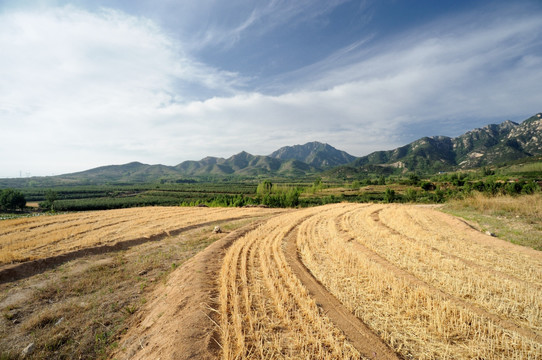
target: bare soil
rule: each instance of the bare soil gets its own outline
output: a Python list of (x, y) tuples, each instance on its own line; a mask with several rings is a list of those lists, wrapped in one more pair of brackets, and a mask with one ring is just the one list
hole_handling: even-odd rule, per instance
[[(120, 342), (119, 347), (110, 357), (116, 359), (215, 359), (220, 357), (220, 337), (218, 331), (216, 280), (225, 250), (244, 234), (252, 230), (252, 227), (243, 227), (210, 246), (173, 273), (166, 284), (156, 289), (152, 299), (134, 320), (129, 330)], [(325, 314), (344, 334), (348, 340), (364, 357), (372, 359), (397, 359), (401, 358), (376, 333), (351, 312), (312, 275), (300, 259), (296, 245), (297, 228), (295, 226), (285, 238), (283, 250), (289, 266)], [(348, 237), (347, 233), (343, 230), (344, 241), (351, 242), (354, 249), (385, 268), (395, 276), (406, 279), (413, 286), (422, 288), (442, 298), (492, 321), (496, 325), (512, 332), (518, 333), (535, 342), (541, 342), (540, 334), (532, 329), (503, 318), (482, 307), (436, 288), (410, 273), (398, 267), (368, 248)], [(433, 219), (440, 221), (455, 229), (457, 235), (484, 246), (504, 249), (542, 260), (542, 253), (532, 249), (520, 247), (500, 239), (486, 235), (474, 229), (462, 220), (437, 211), (432, 211)], [(372, 220), (378, 223), (381, 229), (395, 235), (401, 235), (405, 241), (414, 241), (380, 219), (380, 209), (372, 213)], [(439, 250), (432, 249), (444, 257), (462, 260), (466, 266), (481, 269), (484, 265)], [(498, 274), (513, 281), (523, 281), (505, 273)], [(337, 219), (337, 229), (341, 227)]]

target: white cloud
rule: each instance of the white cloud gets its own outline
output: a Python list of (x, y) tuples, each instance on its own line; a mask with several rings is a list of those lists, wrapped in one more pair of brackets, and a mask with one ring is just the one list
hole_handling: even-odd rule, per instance
[[(318, 17), (331, 11), (335, 8), (348, 0), (298, 0), (294, 1), (282, 0), (261, 1), (243, 0), (231, 0), (226, 2), (214, 0), (201, 0), (197, 2), (188, 2), (184, 4), (177, 4), (179, 13), (182, 19), (185, 34), (184, 39), (189, 42), (194, 50), (198, 50), (212, 46), (232, 47), (245, 37), (257, 38), (282, 26), (290, 26), (313, 20)], [(203, 29), (199, 33), (194, 34), (194, 29)], [(194, 23), (194, 19), (198, 19), (198, 23)], [(206, 25), (202, 27), (201, 21)]]
[[(229, 148), (231, 154), (242, 149), (255, 153), (265, 154), (281, 146), (315, 140), (326, 141), (355, 155), (363, 155), (371, 151), (392, 148), (424, 135), (456, 135), (473, 127), (507, 119), (523, 120), (522, 116), (540, 111), (539, 95), (542, 91), (542, 72), (540, 68), (542, 37), (542, 17), (537, 14), (507, 12), (506, 8), (498, 17), (495, 13), (483, 15), (478, 13), (451, 19), (447, 23), (431, 24), (384, 45), (377, 45), (370, 49), (355, 44), (354, 49), (340, 53), (351, 57), (341, 66), (328, 60), (291, 75), (290, 91), (277, 95), (249, 94), (226, 98), (216, 98), (170, 109), (182, 119), (207, 119), (201, 124), (211, 125), (209, 137), (222, 136), (226, 144), (232, 138)], [(471, 23), (472, 18), (477, 18), (480, 23)]]
[[(211, 68), (192, 59), (183, 52), (182, 44), (176, 43), (151, 21), (108, 9), (93, 13), (69, 6), (38, 11), (5, 11), (0, 16), (0, 123), (5, 130), (0, 134), (1, 153), (19, 147), (24, 138), (25, 146), (19, 151), (12, 151), (12, 157), (23, 171), (33, 161), (31, 156), (41, 152), (51, 152), (47, 167), (73, 169), (83, 159), (97, 159), (102, 162), (124, 160), (124, 154), (143, 155), (153, 150), (146, 150), (145, 137), (152, 131), (158, 110), (172, 103), (189, 101), (202, 96), (197, 93), (209, 91), (222, 95), (234, 94), (240, 80), (236, 75)], [(13, 176), (13, 166), (10, 170), (4, 169), (0, 176)], [(111, 148), (117, 149), (117, 155), (111, 155)]]
[[(388, 122), (396, 125), (398, 129), (419, 123), (429, 124), (445, 120), (503, 120), (509, 116), (530, 114), (539, 111), (540, 102), (538, 95), (542, 90), (541, 52), (542, 46), (542, 15), (512, 8), (508, 8), (486, 14), (471, 13), (415, 29), (387, 42), (363, 47), (342, 57), (340, 64), (335, 53), (325, 60), (284, 76), (297, 89), (328, 92), (342, 91), (341, 106), (354, 110), (358, 117), (375, 122)], [(462, 128), (466, 130), (473, 124), (464, 124)]]
[[(149, 20), (110, 10), (93, 13), (65, 6), (38, 13), (18, 12), (0, 14), (0, 125), (7, 130), (0, 133), (0, 150), (11, 158), (3, 162), (0, 176), (13, 176), (30, 171), (35, 175), (76, 171), (102, 165), (135, 161), (173, 165), (185, 160), (213, 156), (229, 156), (242, 150), (257, 154), (267, 154), (284, 145), (300, 144), (315, 140), (325, 142), (356, 155), (403, 145), (410, 136), (433, 135), (437, 124), (447, 136), (446, 129), (469, 130), (473, 124), (453, 125), (445, 122), (476, 118), (501, 121), (514, 114), (531, 114), (539, 111), (539, 96), (542, 92), (541, 49), (542, 17), (536, 14), (522, 14), (494, 21), (469, 22), (467, 17), (450, 19), (448, 23), (431, 24), (383, 44), (373, 44), (370, 36), (330, 56), (327, 60), (286, 76), (281, 91), (273, 94), (238, 91), (244, 84), (241, 75), (224, 72), (197, 62), (189, 53), (191, 46), (174, 40)], [(268, 26), (281, 20), (264, 6), (228, 36), (245, 31), (266, 17), (273, 17)], [(311, 13), (325, 10), (321, 5)], [(281, 3), (270, 2), (269, 9)]]

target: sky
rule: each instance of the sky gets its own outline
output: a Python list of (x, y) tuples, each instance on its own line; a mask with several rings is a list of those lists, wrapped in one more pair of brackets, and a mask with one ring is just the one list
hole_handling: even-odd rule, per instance
[(170, 165), (211, 156), (227, 158), (242, 151), (264, 156), (282, 147), (320, 140), (357, 157), (404, 145), (424, 136), (442, 135), (453, 137), (475, 128), (508, 120), (519, 122), (542, 110), (542, 1), (418, 0), (144, 0), (50, 0), (0, 0), (0, 177), (49, 176), (81, 171), (100, 166), (133, 162)]

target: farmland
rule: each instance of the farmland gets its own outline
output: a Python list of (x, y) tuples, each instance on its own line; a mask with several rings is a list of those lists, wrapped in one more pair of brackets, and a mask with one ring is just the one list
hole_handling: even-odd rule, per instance
[(247, 209), (238, 209), (216, 208), (211, 209), (172, 207), (157, 207), (149, 211), (143, 208), (136, 208), (113, 210), (106, 213), (96, 212), (74, 213), (57, 216), (43, 216), (31, 218), (15, 219), (10, 222), (0, 222), (0, 264), (14, 261), (33, 260), (85, 248), (117, 243), (138, 238), (149, 238), (156, 235), (167, 234), (192, 226), (202, 224), (202, 220), (212, 223), (227, 219), (231, 220), (250, 216), (251, 210)]
[[(30, 344), (35, 344), (34, 358), (105, 358), (129, 322), (152, 296), (153, 290), (166, 282), (170, 274), (196, 254), (222, 237), (235, 236), (246, 227), (283, 210), (261, 209), (248, 209), (161, 207), (152, 207), (54, 215), (1, 221), (0, 253), (3, 258), (0, 270), (0, 358), (19, 358), (22, 350)], [(215, 226), (221, 226), (222, 233), (212, 233)]]
[[(486, 235), (459, 219), (428, 206), (389, 204), (355, 204), (341, 203), (297, 210), (166, 207), (127, 209), (8, 220), (0, 223), (3, 269), (68, 254), (91, 257), (86, 260), (115, 264), (104, 267), (125, 286), (102, 293), (98, 291), (91, 294), (96, 308), (108, 297), (115, 296), (117, 303), (129, 295), (130, 301), (122, 305), (124, 316), (113, 324), (102, 317), (93, 334), (77, 335), (80, 344), (87, 335), (104, 343), (100, 348), (95, 344), (83, 350), (70, 340), (75, 331), (63, 327), (64, 337), (51, 345), (36, 336), (54, 333), (57, 319), (77, 316), (68, 308), (59, 313), (62, 302), (79, 305), (88, 292), (84, 289), (73, 290), (67, 282), (64, 289), (75, 293), (72, 298), (66, 298), (44, 286), (37, 294), (50, 293), (41, 308), (31, 308), (14, 300), (19, 287), (31, 288), (33, 279), (55, 278), (55, 268), (2, 285), (1, 305), (3, 337), (10, 333), (36, 343), (35, 358), (58, 357), (68, 351), (94, 357), (111, 358), (292, 359), (307, 358), (330, 359), (434, 359), (439, 358), (542, 359), (542, 256), (540, 252)], [(26, 343), (9, 346), (5, 341), (0, 344), (4, 356), (16, 358)], [(111, 260), (93, 258), (104, 254), (85, 254), (80, 250), (98, 248), (109, 251)], [(66, 277), (93, 284), (82, 271), (68, 271)], [(85, 299), (87, 318), (100, 315)], [(135, 277), (115, 275), (128, 266)], [(215, 223), (227, 230), (222, 234), (211, 234)], [(136, 240), (130, 249), (113, 246)], [(68, 258), (62, 266), (68, 268), (78, 259)], [(189, 243), (191, 251), (179, 253), (180, 247)], [(160, 258), (165, 259), (169, 272), (160, 267)], [(160, 268), (162, 281), (152, 281)], [(107, 337), (100, 324), (106, 324)]]

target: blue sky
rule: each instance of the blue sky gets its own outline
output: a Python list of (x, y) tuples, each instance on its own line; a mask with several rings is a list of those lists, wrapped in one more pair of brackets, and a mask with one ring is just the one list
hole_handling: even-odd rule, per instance
[(228, 157), (243, 150), (258, 155), (268, 154), (280, 147), (314, 141), (323, 141), (357, 156), (401, 146), (423, 136), (439, 135), (456, 136), (473, 128), (510, 119), (519, 122), (542, 110), (542, 1), (355, 0), (181, 1), (104, 0), (90, 1), (0, 1), (0, 150), (2, 154), (0, 177), (36, 176), (75, 172), (99, 166), (134, 161), (172, 165), (209, 156)]

